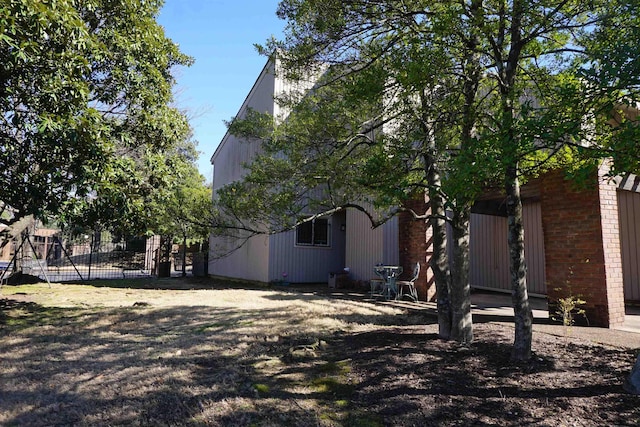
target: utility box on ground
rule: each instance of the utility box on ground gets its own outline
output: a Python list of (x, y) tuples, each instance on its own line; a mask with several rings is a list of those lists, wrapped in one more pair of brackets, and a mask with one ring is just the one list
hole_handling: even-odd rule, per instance
[(344, 288), (348, 286), (349, 280), (349, 272), (344, 270), (339, 272), (330, 272), (329, 275), (328, 284), (329, 288)]

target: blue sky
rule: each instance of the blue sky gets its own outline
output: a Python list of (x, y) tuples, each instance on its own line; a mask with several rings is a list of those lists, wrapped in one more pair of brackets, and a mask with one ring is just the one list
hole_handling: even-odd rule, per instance
[(182, 51), (196, 59), (192, 67), (179, 69), (177, 73), (177, 98), (178, 106), (187, 110), (193, 117), (191, 123), (201, 152), (198, 167), (209, 183), (213, 177), (210, 158), (226, 131), (223, 121), (228, 120), (235, 115), (266, 62), (266, 58), (258, 54), (254, 47), (255, 43), (263, 44), (272, 34), (280, 38), (285, 23), (275, 16), (278, 0), (165, 0), (165, 4), (158, 18), (159, 23), (165, 28), (166, 35), (179, 45)]

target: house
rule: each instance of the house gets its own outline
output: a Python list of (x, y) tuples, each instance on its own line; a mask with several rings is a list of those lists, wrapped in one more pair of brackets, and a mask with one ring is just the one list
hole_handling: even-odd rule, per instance
[(0, 261), (7, 264), (12, 260), (17, 249), (19, 248), (22, 241), (21, 236), (24, 230), (29, 229), (31, 238), (31, 243), (36, 257), (41, 259), (45, 257), (54, 243), (54, 237), (60, 230), (43, 227), (39, 221), (36, 221), (30, 216), (19, 221), (11, 227), (0, 225)]
[[(560, 171), (551, 172), (527, 184), (522, 190), (525, 227), (525, 253), (528, 271), (527, 277), (529, 294), (548, 296), (551, 301), (564, 296), (579, 296), (586, 301), (590, 324), (614, 328), (624, 322), (625, 302), (640, 301), (640, 184), (638, 177), (629, 176), (614, 182), (607, 179), (604, 164), (592, 178), (592, 187), (578, 190)], [(428, 266), (430, 250), (430, 230), (424, 221), (416, 221), (402, 213), (373, 231), (365, 214), (349, 210), (302, 225), (295, 230), (275, 235), (255, 236), (224, 258), (217, 258), (215, 252), (210, 255), (209, 273), (218, 276), (265, 282), (284, 280), (299, 283), (327, 282), (330, 273), (349, 267), (351, 279), (366, 281), (373, 277), (373, 266), (378, 263), (399, 264), (409, 273), (416, 261)], [(506, 215), (499, 195), (485, 195), (472, 209), (470, 237), (470, 280), (473, 287), (510, 292)], [(242, 142), (227, 132), (212, 157), (214, 198), (217, 189), (244, 176), (243, 166), (259, 152), (259, 142)], [(238, 116), (242, 117), (249, 108), (277, 116), (280, 112), (274, 98), (286, 89), (286, 83), (274, 73), (277, 62), (268, 62), (241, 107)], [(436, 292), (431, 271), (424, 267), (417, 284), (420, 299), (433, 299)], [(418, 211), (427, 211), (429, 202), (421, 198), (407, 202)], [(212, 251), (224, 244), (219, 238), (211, 237), (210, 247)]]
[[(375, 230), (371, 230), (366, 218), (354, 212), (344, 211), (301, 225), (295, 230), (274, 235), (253, 237), (237, 249), (233, 248), (234, 242), (223, 242), (221, 238), (211, 237), (209, 271), (212, 275), (260, 282), (285, 281), (296, 283), (322, 283), (327, 281), (331, 272), (341, 271), (346, 267), (350, 268), (353, 278), (367, 280), (373, 276), (372, 266), (376, 263), (398, 263), (397, 240), (397, 220)], [(221, 187), (242, 177), (244, 173), (242, 165), (250, 161), (260, 151), (259, 143), (242, 141), (227, 132), (210, 160), (213, 165), (213, 195)], [(240, 118), (249, 109), (278, 116), (281, 112), (273, 99), (287, 89), (285, 81), (274, 73), (277, 62), (268, 61), (237, 113)], [(228, 245), (231, 251), (227, 256), (219, 258), (215, 248)]]

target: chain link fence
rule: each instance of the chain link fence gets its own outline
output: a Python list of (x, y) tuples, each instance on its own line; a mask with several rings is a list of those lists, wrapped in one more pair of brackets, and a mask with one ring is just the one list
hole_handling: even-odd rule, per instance
[(84, 281), (99, 279), (141, 278), (155, 276), (163, 277), (189, 275), (206, 276), (206, 253), (193, 253), (196, 248), (190, 247), (184, 255), (184, 248), (178, 245), (172, 245), (168, 248), (161, 244), (160, 236), (142, 237), (126, 239), (117, 238), (108, 232), (99, 232), (88, 234), (78, 234), (62, 233), (57, 230), (41, 229), (31, 233), (25, 233), (4, 243), (0, 249), (0, 276), (3, 283), (23, 283), (29, 279), (53, 282)]

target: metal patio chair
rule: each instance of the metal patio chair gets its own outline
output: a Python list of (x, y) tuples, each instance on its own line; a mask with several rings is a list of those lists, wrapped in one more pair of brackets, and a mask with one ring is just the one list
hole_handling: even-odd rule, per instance
[[(405, 294), (406, 295), (415, 301), (418, 301), (418, 297), (417, 292), (415, 286), (415, 282), (418, 278), (420, 271), (420, 264), (418, 261), (413, 271), (413, 275), (411, 279), (407, 281), (397, 281), (396, 283), (398, 288), (399, 294), (401, 300)], [(407, 293), (404, 292), (405, 288), (407, 289)]]
[(372, 279), (370, 281), (370, 294), (371, 298), (379, 296), (383, 296), (385, 287), (385, 284), (387, 279), (384, 270), (375, 267), (374, 271), (378, 278)]

